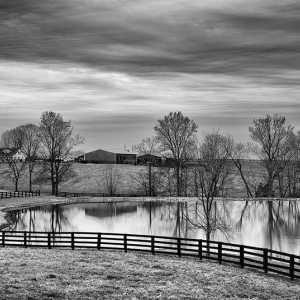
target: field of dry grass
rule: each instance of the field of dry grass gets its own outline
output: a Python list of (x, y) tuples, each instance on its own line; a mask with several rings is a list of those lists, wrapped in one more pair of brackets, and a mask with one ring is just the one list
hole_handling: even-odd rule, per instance
[[(73, 167), (74, 175), (60, 185), (60, 190), (70, 192), (99, 193), (106, 193), (107, 191), (105, 183), (105, 173), (107, 169), (113, 167), (118, 177), (116, 188), (117, 186), (116, 193), (127, 194), (137, 194), (143, 191), (135, 178), (139, 177), (139, 174), (147, 172), (147, 167), (142, 166), (124, 165), (87, 164), (74, 163)], [(224, 196), (231, 197), (242, 197), (246, 196), (244, 185), (240, 177), (235, 168), (232, 167), (225, 186), (224, 192)], [(251, 162), (244, 166), (245, 175), (249, 180), (250, 185), (257, 186), (261, 180), (262, 182), (263, 172), (258, 163)], [(0, 189), (14, 190), (13, 182), (9, 177), (9, 173), (6, 165), (0, 163)], [(49, 181), (48, 183), (40, 183), (34, 185), (34, 189), (38, 189), (44, 192), (50, 192), (51, 189)], [(20, 178), (19, 187), (20, 190), (28, 190), (28, 181), (26, 173)], [(193, 192), (193, 179), (191, 174), (190, 177), (190, 191)]]
[[(89, 164), (85, 164), (73, 163), (74, 176), (69, 177), (65, 182), (61, 183), (60, 187), (60, 191), (95, 193), (106, 193), (106, 187), (104, 181), (106, 169), (113, 166), (116, 170), (119, 179), (117, 182), (117, 192), (122, 193), (135, 193), (138, 189), (133, 179), (134, 175), (141, 171), (146, 171), (146, 168), (142, 166), (124, 165)], [(10, 178), (8, 169), (6, 164), (0, 164), (0, 189), (14, 190), (14, 186), (13, 182)], [(26, 171), (20, 179), (19, 186), (19, 190), (28, 190), (28, 177)], [(51, 190), (50, 182), (46, 183), (33, 184), (33, 189), (38, 189), (44, 192), (50, 192)]]
[(176, 258), (164, 256), (154, 256), (146, 254), (95, 251), (31, 249), (14, 249), (2, 248), (0, 252), (1, 279), (0, 284), (0, 299), (226, 299), (299, 299), (300, 291), (300, 282), (294, 282), (276, 277), (267, 276), (250, 271), (203, 261), (199, 262), (194, 260)]

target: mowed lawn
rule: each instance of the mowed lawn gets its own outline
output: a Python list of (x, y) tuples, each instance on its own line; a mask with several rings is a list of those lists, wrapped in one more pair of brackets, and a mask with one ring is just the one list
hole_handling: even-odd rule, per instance
[[(113, 168), (113, 174), (115, 174), (118, 179), (116, 181), (116, 192), (122, 194), (128, 194), (145, 193), (144, 188), (141, 184), (142, 174), (147, 174), (148, 168), (144, 166), (124, 165), (90, 164), (73, 163), (74, 174), (68, 178), (65, 182), (61, 183), (60, 187), (60, 191), (72, 192), (95, 193), (107, 193), (107, 186), (105, 183), (107, 177), (105, 174), (109, 173), (109, 169)], [(246, 196), (245, 188), (239, 174), (233, 164), (230, 169), (230, 173), (225, 183), (224, 196), (233, 197), (242, 197)], [(245, 175), (249, 182), (250, 186), (258, 186), (259, 182), (263, 181), (264, 172), (258, 162), (249, 162), (243, 166)], [(0, 189), (6, 189), (13, 190), (14, 188), (13, 182), (10, 178), (7, 165), (3, 164), (0, 164)], [(24, 174), (20, 179), (19, 186), (19, 190), (28, 190), (28, 182), (27, 169)], [(34, 184), (34, 189), (38, 189), (44, 192), (51, 192), (50, 182), (47, 183), (38, 183)], [(190, 170), (189, 180), (189, 184), (188, 184), (190, 192), (193, 193), (194, 178), (193, 175), (192, 170)], [(176, 189), (173, 181), (174, 194)], [(164, 189), (161, 182), (160, 189)], [(38, 177), (37, 173), (32, 177)], [(166, 180), (161, 180), (166, 184)], [(164, 190), (169, 190), (166, 186)], [(162, 169), (166, 172), (168, 170)]]
[(91, 250), (79, 251), (81, 250), (31, 249), (0, 248), (0, 267), (1, 271), (0, 292), (0, 299), (152, 299), (300, 299), (300, 286), (298, 282), (262, 274), (256, 272), (204, 261), (200, 262), (192, 259), (183, 259), (165, 256), (132, 253), (110, 252)]

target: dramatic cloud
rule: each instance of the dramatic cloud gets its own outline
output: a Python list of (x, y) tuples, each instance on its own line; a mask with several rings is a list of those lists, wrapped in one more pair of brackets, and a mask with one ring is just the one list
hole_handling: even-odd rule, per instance
[(170, 111), (181, 110), (198, 121), (202, 132), (214, 128), (223, 128), (243, 140), (247, 139), (247, 128), (252, 118), (267, 112), (278, 112), (286, 115), (295, 125), (300, 127), (297, 117), (300, 112), (299, 80), (300, 76), (300, 3), (295, 0), (280, 1), (276, 0), (207, 0), (201, 1), (165, 0), (144, 1), (122, 0), (63, 0), (51, 1), (29, 0), (0, 0), (0, 131), (23, 122), (37, 122), (42, 111), (50, 109), (61, 112), (69, 119), (73, 120), (78, 131), (87, 137), (87, 149), (99, 146), (112, 148), (136, 142), (145, 135), (149, 135), (156, 119)]

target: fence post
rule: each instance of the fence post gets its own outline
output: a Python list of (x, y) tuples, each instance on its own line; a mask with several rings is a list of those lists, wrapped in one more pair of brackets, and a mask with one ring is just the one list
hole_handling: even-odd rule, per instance
[(181, 255), (181, 239), (179, 238), (177, 238), (177, 253), (180, 258)]
[(28, 233), (24, 232), (24, 247), (27, 248), (27, 234)]
[(198, 252), (200, 260), (202, 260), (202, 239), (200, 240), (198, 240)]
[(100, 250), (101, 248), (101, 233), (98, 233), (97, 242), (97, 249)]
[(71, 247), (73, 251), (75, 247), (74, 240), (74, 232), (71, 232)]
[(240, 245), (240, 264), (241, 268), (244, 268), (244, 246), (242, 245)]
[(48, 249), (51, 249), (51, 234), (52, 233), (48, 232)]
[(290, 268), (289, 266), (290, 276), (293, 281), (295, 277), (295, 270), (294, 265), (295, 267), (295, 259), (294, 255), (290, 255)]
[(218, 261), (220, 265), (222, 262), (222, 244), (220, 241), (218, 244)]
[(127, 234), (124, 234), (124, 251), (127, 252)]
[(155, 254), (155, 237), (153, 236), (151, 236), (151, 252), (154, 256)]
[(263, 264), (264, 272), (267, 273), (268, 271), (268, 249), (264, 248), (266, 249), (263, 249)]
[(2, 246), (5, 247), (5, 231), (2, 231)]
[(207, 257), (209, 258), (210, 256), (210, 240), (206, 240)]

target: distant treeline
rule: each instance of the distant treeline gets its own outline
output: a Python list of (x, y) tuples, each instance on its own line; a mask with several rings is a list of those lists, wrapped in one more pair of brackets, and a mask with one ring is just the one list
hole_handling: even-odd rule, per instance
[[(251, 142), (244, 144), (236, 142), (233, 137), (218, 131), (213, 131), (202, 137), (197, 136), (198, 125), (193, 120), (179, 112), (172, 112), (158, 120), (154, 128), (154, 135), (143, 140), (132, 148), (138, 153), (138, 159), (133, 161), (137, 164), (147, 166), (147, 172), (138, 175), (136, 179), (143, 188), (146, 195), (157, 195), (163, 186), (169, 188), (169, 194), (180, 196), (188, 194), (192, 185), (194, 190), (193, 194), (209, 201), (220, 195), (226, 189), (226, 185), (232, 180), (232, 168), (238, 174), (239, 180), (244, 186), (246, 197), (270, 197), (274, 196), (283, 197), (298, 197), (300, 193), (299, 181), (300, 167), (300, 135), (287, 121), (284, 116), (270, 115), (254, 119), (249, 129), (249, 135)], [(70, 179), (74, 174), (72, 158), (77, 157), (74, 152), (74, 147), (83, 142), (83, 138), (73, 134), (73, 127), (70, 121), (65, 121), (60, 114), (53, 112), (44, 112), (39, 124), (27, 124), (8, 130), (2, 134), (1, 140), (2, 148), (0, 153), (1, 161), (7, 163), (9, 175), (17, 191), (20, 178), (24, 176), (27, 165), (28, 189), (32, 191), (32, 181), (50, 182), (52, 194), (57, 195), (60, 184)], [(119, 178), (115, 167), (106, 169), (104, 176), (106, 183), (108, 194), (113, 194)], [(249, 167), (251, 163), (258, 164), (261, 171), (259, 176), (249, 176)], [(128, 158), (121, 153), (116, 163), (126, 162)], [(16, 154), (24, 156), (24, 160), (19, 161), (14, 158)]]

